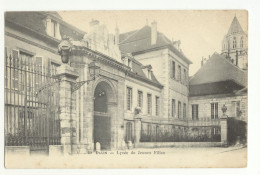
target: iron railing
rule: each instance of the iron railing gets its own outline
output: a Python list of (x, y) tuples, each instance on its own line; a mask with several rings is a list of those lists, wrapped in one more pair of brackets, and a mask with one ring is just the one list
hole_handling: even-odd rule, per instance
[[(5, 60), (5, 146), (30, 146), (31, 150), (39, 150), (41, 149), (48, 150), (49, 145), (60, 145), (60, 122), (58, 112), (59, 96), (58, 92), (59, 86), (58, 80), (52, 77), (56, 71), (49, 60), (46, 61), (39, 57), (34, 57), (28, 54), (13, 50), (9, 55), (6, 49)], [(51, 82), (52, 86), (48, 86)]]

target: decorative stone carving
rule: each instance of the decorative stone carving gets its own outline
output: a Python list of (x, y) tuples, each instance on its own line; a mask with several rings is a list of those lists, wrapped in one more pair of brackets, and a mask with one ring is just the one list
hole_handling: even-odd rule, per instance
[(70, 38), (65, 35), (64, 37), (63, 35), (63, 38), (61, 42), (58, 46), (58, 52), (61, 56), (61, 59), (62, 63), (67, 64), (69, 61), (69, 57), (71, 53), (72, 43), (71, 45)]

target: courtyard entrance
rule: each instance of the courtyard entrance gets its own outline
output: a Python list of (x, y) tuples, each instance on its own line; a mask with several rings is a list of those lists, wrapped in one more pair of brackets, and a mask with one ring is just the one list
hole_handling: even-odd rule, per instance
[(95, 148), (96, 150), (96, 143), (99, 142), (102, 150), (107, 150), (111, 149), (111, 111), (110, 107), (109, 102), (113, 101), (114, 97), (114, 95), (111, 86), (106, 82), (103, 81), (99, 83), (98, 84), (95, 89), (94, 96), (95, 100), (94, 101), (94, 130), (93, 135)]

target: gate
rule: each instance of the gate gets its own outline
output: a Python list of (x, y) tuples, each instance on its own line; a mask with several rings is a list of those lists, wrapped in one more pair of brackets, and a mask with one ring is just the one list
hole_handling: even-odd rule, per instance
[(59, 82), (53, 76), (56, 72), (55, 67), (51, 66), (51, 62), (48, 60), (44, 60), (40, 57), (34, 57), (29, 54), (19, 51), (13, 50), (9, 57), (6, 49), (5, 58), (5, 146), (30, 146), (30, 151), (43, 151), (48, 153), (49, 145), (60, 145), (60, 122), (58, 112), (59, 97), (58, 93), (59, 87)]

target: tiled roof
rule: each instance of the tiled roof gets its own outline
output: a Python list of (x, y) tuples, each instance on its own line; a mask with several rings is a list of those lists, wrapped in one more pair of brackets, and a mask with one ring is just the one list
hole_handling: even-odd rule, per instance
[[(217, 53), (214, 53), (210, 58), (202, 67), (190, 80), (190, 93), (197, 94), (199, 93), (197, 92), (203, 90), (198, 88), (198, 87), (202, 87), (206, 85), (210, 86), (213, 84), (215, 84), (208, 93), (213, 93), (213, 94), (217, 91), (222, 92), (226, 92), (228, 91), (223, 89), (228, 89), (229, 92), (231, 87), (233, 90), (237, 90), (247, 86), (247, 73), (236, 66), (229, 61), (221, 55)], [(223, 82), (232, 82), (231, 84), (225, 83), (223, 85)], [(201, 92), (202, 95), (205, 92)]]
[(134, 31), (127, 32), (119, 35), (119, 42), (121, 42), (128, 38), (130, 36), (138, 30), (134, 30)]
[(143, 71), (143, 67), (145, 67), (138, 61), (133, 57), (127, 57), (130, 58), (132, 61), (132, 71), (131, 71), (136, 79), (137, 77), (147, 80), (147, 82), (152, 82), (160, 87), (164, 86), (162, 85), (161, 85), (152, 72), (151, 77), (151, 79), (147, 78)]
[(186, 62), (190, 64), (192, 63), (184, 54), (179, 51), (174, 47), (172, 42), (163, 34), (159, 32), (157, 32), (157, 39), (156, 44), (151, 45), (151, 27), (147, 25), (140, 29), (140, 30), (129, 32), (126, 34), (120, 34), (120, 38), (121, 38), (119, 46), (122, 53), (132, 53), (133, 55), (137, 54), (141, 52), (145, 52), (151, 50), (161, 49), (164, 48), (168, 48), (171, 50)]
[(244, 34), (245, 33), (242, 28), (236, 16), (233, 18), (233, 20), (229, 29), (227, 35), (232, 35), (233, 34), (240, 33)]
[(60, 23), (60, 30), (61, 36), (66, 35), (71, 37), (76, 40), (78, 40), (82, 39), (85, 33), (86, 32), (84, 32), (65, 22), (61, 19), (60, 15), (55, 12), (6, 12), (5, 15), (5, 20), (12, 23), (17, 24), (20, 26), (24, 26), (24, 27), (39, 33), (47, 36), (46, 30), (46, 21), (45, 23), (46, 16), (50, 16), (52, 17)]

